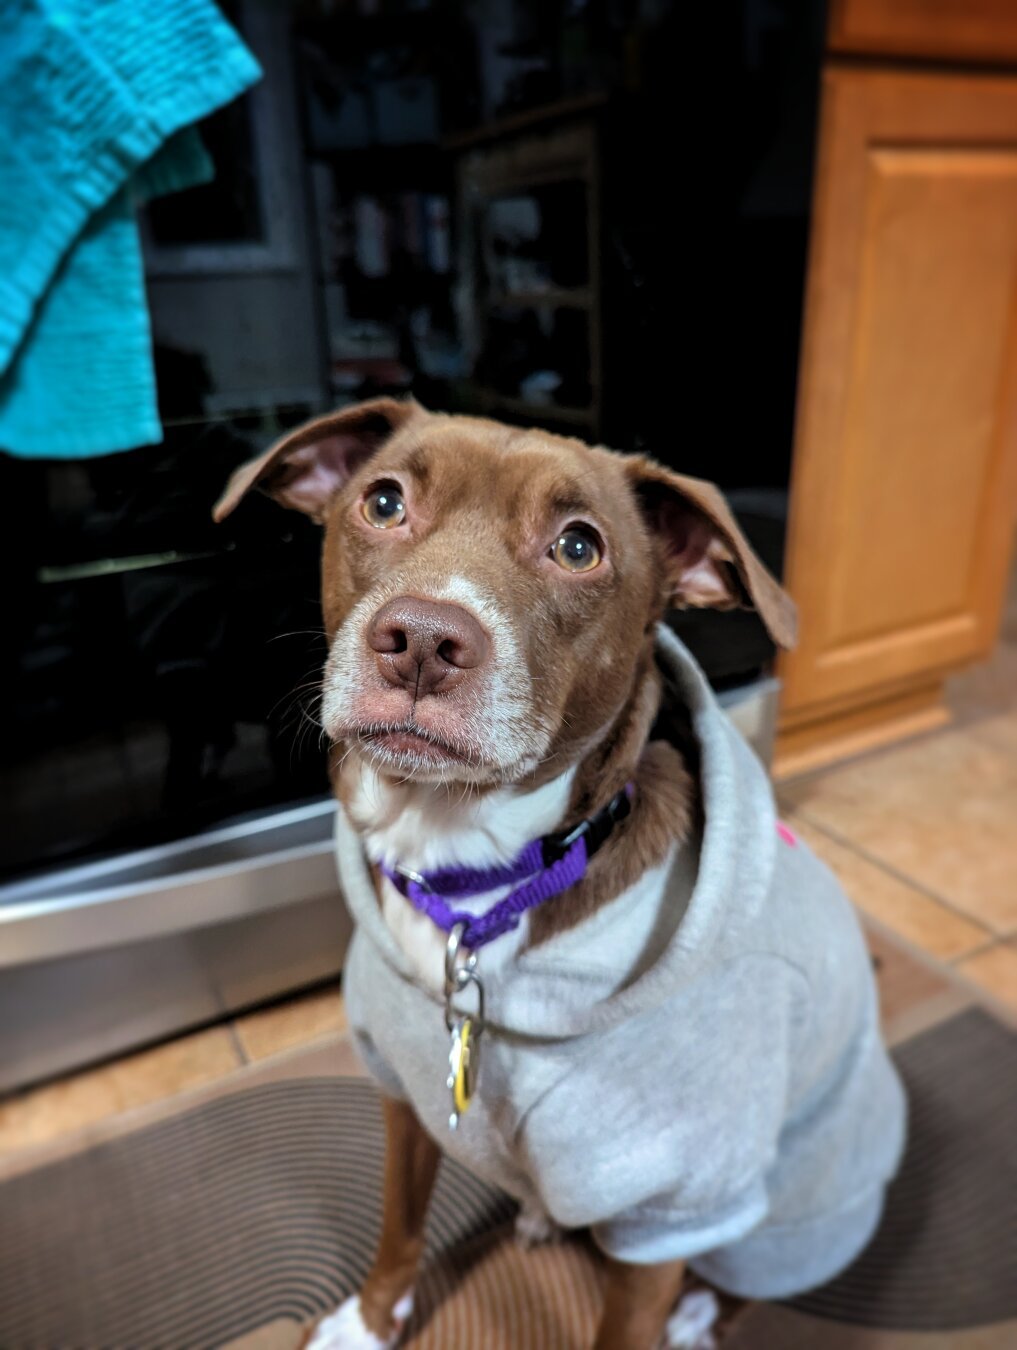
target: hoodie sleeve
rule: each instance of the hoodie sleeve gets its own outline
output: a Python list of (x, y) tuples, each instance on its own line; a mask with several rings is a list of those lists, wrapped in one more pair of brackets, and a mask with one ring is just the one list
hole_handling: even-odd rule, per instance
[(649, 1013), (593, 1040), (582, 1060), (530, 1109), (522, 1124), (519, 1142), (550, 1214), (565, 1227), (591, 1226), (597, 1244), (616, 1258), (639, 1264), (689, 1258), (740, 1239), (765, 1219), (768, 1209), (766, 1178), (776, 1158), (789, 1089), (790, 1064), (797, 1019), (807, 1013), (804, 978), (793, 968), (770, 957), (746, 956), (715, 971)]

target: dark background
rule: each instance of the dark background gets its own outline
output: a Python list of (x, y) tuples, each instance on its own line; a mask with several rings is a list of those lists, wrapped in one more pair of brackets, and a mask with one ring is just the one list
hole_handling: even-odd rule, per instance
[[(11, 876), (69, 859), (179, 836), (237, 814), (327, 791), (313, 689), (324, 650), (317, 607), (318, 529), (256, 497), (216, 530), (208, 512), (231, 469), (288, 427), (322, 409), (380, 392), (412, 393), (433, 408), (490, 410), (628, 450), (645, 449), (678, 469), (720, 482), (765, 559), (779, 571), (786, 512), (824, 6), (795, 0), (715, 4), (577, 3), (384, 4), (238, 4), (230, 11), (264, 64), (267, 77), (253, 95), (209, 120), (204, 138), (220, 169), (216, 183), (152, 205), (146, 225), (149, 291), (165, 439), (161, 445), (73, 463), (0, 458), (0, 545), (8, 598), (2, 661), (6, 723), (0, 767), (5, 816), (0, 871)], [(477, 219), (490, 247), (481, 258), (462, 234), (461, 185), (466, 157), (514, 145), (525, 176), (528, 136), (583, 126), (598, 146), (593, 180), (517, 189), (513, 220), (537, 220), (534, 236), (512, 243), (485, 209)], [(718, 686), (753, 678), (771, 655), (754, 615), (679, 617), (675, 622)], [(506, 276), (523, 297), (487, 303)], [(558, 308), (533, 287), (565, 296)]]

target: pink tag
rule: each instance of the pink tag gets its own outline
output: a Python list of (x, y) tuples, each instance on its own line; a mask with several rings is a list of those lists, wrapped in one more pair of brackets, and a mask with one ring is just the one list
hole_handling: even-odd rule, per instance
[(797, 845), (797, 838), (794, 832), (784, 823), (779, 820), (776, 824), (777, 833), (783, 842), (793, 847)]

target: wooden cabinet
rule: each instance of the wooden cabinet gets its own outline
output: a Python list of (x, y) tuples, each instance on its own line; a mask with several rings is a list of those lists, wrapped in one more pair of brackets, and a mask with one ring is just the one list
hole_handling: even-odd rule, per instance
[[(784, 687), (777, 769), (786, 773), (945, 719), (940, 690), (945, 675), (989, 652), (996, 636), (1017, 510), (1017, 76), (956, 74), (830, 65), (825, 72), (785, 581), (800, 605), (802, 645), (782, 662)], [(860, 0), (839, 9), (865, 10)]]
[(831, 0), (829, 42), (833, 51), (858, 54), (897, 54), (909, 57), (937, 57), (997, 63), (1017, 58), (1017, 7), (1012, 0)]

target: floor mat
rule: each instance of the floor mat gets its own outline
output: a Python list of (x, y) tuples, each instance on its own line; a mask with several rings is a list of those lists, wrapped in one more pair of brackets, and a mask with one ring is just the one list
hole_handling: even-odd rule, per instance
[[(382, 1155), (380, 1111), (374, 1089), (362, 1078), (306, 1075), (252, 1084), (165, 1119), (15, 1175), (0, 1186), (0, 1347), (9, 1350), (207, 1350), (234, 1342), (260, 1350), (289, 1350), (299, 1339), (298, 1324), (320, 1315), (360, 1284), (378, 1232)], [(730, 1338), (734, 1350), (793, 1350), (814, 1345), (825, 1350), (1001, 1349), (1017, 1345), (1017, 1034), (978, 1008), (968, 1008), (897, 1044), (894, 1053), (908, 1088), (911, 1117), (909, 1149), (875, 1241), (854, 1266), (831, 1284), (787, 1306), (752, 1309)], [(599, 1306), (600, 1263), (582, 1239), (524, 1252), (511, 1240), (512, 1205), (451, 1162), (444, 1163), (429, 1220), (427, 1262), (407, 1343), (416, 1350), (567, 1350), (589, 1345)]]

